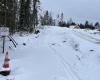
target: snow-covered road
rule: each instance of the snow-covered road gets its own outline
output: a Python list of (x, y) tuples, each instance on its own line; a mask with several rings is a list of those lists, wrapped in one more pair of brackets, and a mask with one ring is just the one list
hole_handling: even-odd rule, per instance
[[(12, 75), (16, 76), (15, 77), (15, 80), (100, 80), (100, 75), (99, 77), (100, 71), (100, 45), (92, 43), (92, 42), (82, 38), (84, 36), (80, 37), (76, 35), (80, 32), (81, 33), (83, 32), (80, 30), (74, 30), (65, 28), (55, 27), (47, 27), (42, 30), (39, 31), (41, 32), (37, 35), (32, 34), (30, 35), (26, 35), (22, 37), (15, 35), (14, 38), (18, 43), (19, 44), (16, 49), (14, 48), (13, 48), (12, 44), (8, 42), (6, 47), (9, 52), (11, 60), (10, 65), (11, 63)], [(26, 46), (21, 45), (26, 42)], [(0, 53), (0, 61), (2, 56)], [(4, 80), (2, 79), (0, 79), (0, 80)], [(9, 43), (9, 46), (7, 46), (8, 45)], [(1, 67), (1, 63), (0, 65)]]
[(79, 36), (79, 37), (89, 41), (95, 43), (96, 44), (100, 44), (100, 39), (93, 37), (88, 34), (85, 34), (79, 31), (77, 31), (73, 30), (73, 34), (77, 35), (75, 36)]

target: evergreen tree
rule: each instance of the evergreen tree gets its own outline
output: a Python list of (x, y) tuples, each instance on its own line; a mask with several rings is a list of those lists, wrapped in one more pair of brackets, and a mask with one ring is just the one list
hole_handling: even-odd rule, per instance
[(60, 18), (60, 20), (58, 24), (60, 25), (58, 26), (65, 27), (66, 27), (66, 22), (64, 20), (64, 15), (65, 14), (61, 13)]
[(60, 21), (63, 22), (64, 20), (64, 15), (65, 14), (61, 13)]
[(38, 10), (40, 6), (38, 5), (40, 5), (40, 1), (38, 0), (33, 0), (33, 10), (32, 19), (33, 29), (30, 29), (31, 32), (31, 30), (35, 31), (35, 26), (39, 25), (38, 24)]
[(27, 0), (25, 3), (25, 26), (28, 31), (31, 27), (30, 22), (31, 12), (30, 14), (31, 9), (30, 5), (31, 7), (30, 3), (31, 5), (31, 0)]
[(43, 16), (41, 16), (41, 24), (44, 25), (54, 25), (55, 23), (53, 22), (55, 22), (52, 17), (52, 14), (48, 11), (47, 10)]
[(17, 0), (0, 0), (0, 25), (4, 25), (5, 27), (9, 27), (10, 31), (10, 33), (14, 33), (14, 31), (16, 28), (16, 12)]
[(18, 30), (21, 31), (19, 30), (23, 31), (24, 30), (25, 22), (25, 0), (20, 0), (20, 7), (19, 20), (19, 26)]
[(87, 20), (85, 23), (85, 28), (89, 29), (93, 29), (91, 30), (95, 29), (95, 28), (91, 22), (90, 24)]
[(99, 29), (100, 27), (100, 26), (99, 22), (96, 22), (94, 26), (95, 26), (96, 29)]
[(87, 20), (85, 23), (85, 28), (89, 28), (89, 22)]
[[(20, 0), (20, 9), (19, 13), (20, 11), (19, 18), (19, 30), (24, 31), (33, 32), (33, 29), (35, 32), (35, 26), (39, 25), (38, 24), (38, 16), (39, 2), (40, 4), (39, 0)], [(32, 5), (33, 5), (33, 6), (32, 7)]]

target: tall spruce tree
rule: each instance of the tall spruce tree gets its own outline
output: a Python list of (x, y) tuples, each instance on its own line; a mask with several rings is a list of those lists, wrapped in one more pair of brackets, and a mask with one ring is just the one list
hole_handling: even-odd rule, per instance
[(20, 5), (19, 18), (19, 25), (18, 29), (19, 31), (23, 31), (25, 28), (24, 29), (25, 23), (25, 0), (20, 0)]
[[(39, 25), (38, 24), (38, 9), (40, 6), (39, 7), (40, 1), (38, 0), (33, 0), (33, 8), (32, 21), (33, 27), (33, 31), (35, 31), (35, 26)], [(31, 28), (31, 30), (32, 30), (32, 29)]]
[(31, 0), (27, 0), (25, 3), (25, 27), (27, 28), (28, 32), (31, 27), (30, 23), (31, 19), (30, 21), (31, 14), (30, 13), (31, 9), (30, 5), (31, 7)]
[(41, 16), (41, 25), (54, 25), (55, 23), (52, 17), (52, 14), (48, 11), (47, 10), (43, 16)]

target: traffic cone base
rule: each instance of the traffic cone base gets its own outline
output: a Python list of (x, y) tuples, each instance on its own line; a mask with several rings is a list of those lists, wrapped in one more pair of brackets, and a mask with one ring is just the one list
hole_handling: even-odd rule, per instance
[(2, 72), (1, 70), (0, 74), (4, 76), (8, 76), (10, 73), (10, 69), (9, 65), (10, 67), (9, 62), (8, 53), (7, 51), (5, 55), (4, 64), (2, 66)]
[(6, 76), (10, 75), (10, 70), (8, 71), (1, 71), (0, 73), (2, 76)]

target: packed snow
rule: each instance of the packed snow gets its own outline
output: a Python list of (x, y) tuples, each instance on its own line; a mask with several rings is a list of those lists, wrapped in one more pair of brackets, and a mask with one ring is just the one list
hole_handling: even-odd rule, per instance
[[(13, 77), (13, 80), (100, 80), (100, 75), (99, 77), (100, 71), (100, 32), (99, 32), (95, 30), (88, 30), (74, 29), (64, 28), (53, 26), (44, 26), (44, 28), (43, 29), (39, 29), (41, 33), (37, 34), (25, 34), (22, 36), (17, 35), (19, 34), (15, 34), (13, 37), (16, 41), (18, 44), (16, 49), (9, 40), (10, 39), (6, 38), (6, 51), (8, 51), (9, 52), (10, 62), (11, 75), (10, 75), (6, 77), (0, 76), (0, 80), (6, 80), (6, 78), (10, 78)], [(0, 39), (0, 71), (2, 68), (3, 59), (2, 48), (2, 39)], [(99, 34), (94, 34), (97, 33)]]

